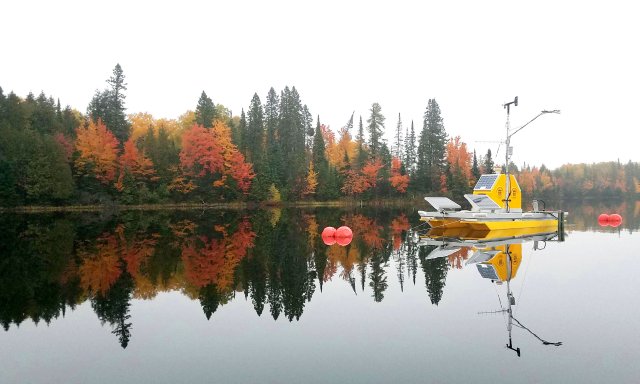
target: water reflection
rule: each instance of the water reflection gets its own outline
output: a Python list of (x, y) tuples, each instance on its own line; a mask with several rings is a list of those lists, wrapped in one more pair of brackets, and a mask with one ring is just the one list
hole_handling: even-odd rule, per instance
[(501, 314), (507, 316), (506, 325), (508, 337), (506, 348), (515, 352), (519, 358), (521, 354), (520, 348), (513, 345), (512, 331), (514, 326), (525, 330), (539, 340), (543, 345), (556, 346), (561, 346), (563, 342), (551, 342), (543, 339), (514, 317), (513, 307), (517, 304), (510, 285), (516, 278), (523, 259), (523, 246), (532, 243), (534, 252), (545, 249), (548, 242), (564, 241), (565, 234), (561, 232), (542, 232), (536, 233), (534, 229), (525, 234), (516, 234), (517, 231), (507, 231), (475, 232), (462, 229), (447, 229), (435, 228), (428, 231), (417, 239), (417, 243), (425, 249), (426, 259), (430, 260), (447, 258), (453, 267), (462, 269), (462, 261), (466, 265), (475, 265), (481, 278), (486, 279), (497, 286), (506, 287), (505, 301), (498, 295), (500, 309), (480, 312), (479, 314)]
[[(200, 303), (205, 319), (211, 319), (220, 308), (240, 296), (248, 300), (258, 316), (268, 315), (274, 319), (299, 320), (308, 304), (329, 282), (348, 285), (353, 293), (371, 295), (366, 299), (378, 302), (385, 300), (392, 279), (396, 279), (402, 292), (408, 284), (416, 285), (416, 276), (423, 275), (425, 280), (425, 299), (437, 306), (443, 299), (448, 272), (472, 263), (477, 253), (515, 255), (518, 244), (508, 244), (509, 249), (487, 249), (468, 244), (436, 256), (434, 250), (443, 244), (421, 244), (415, 242), (410, 229), (419, 225), (416, 215), (403, 210), (389, 210), (284, 209), (278, 210), (245, 212), (239, 211), (171, 212), (132, 212), (115, 216), (107, 214), (58, 215), (4, 215), (0, 217), (0, 321), (6, 332), (28, 319), (48, 324), (84, 302), (89, 302), (99, 322), (110, 330), (124, 349), (135, 340), (135, 321), (130, 312), (132, 299), (151, 300), (160, 292), (177, 291)], [(346, 246), (325, 246), (319, 234), (325, 225), (351, 226), (355, 234), (353, 242)], [(638, 204), (626, 203), (622, 229), (637, 231)], [(598, 208), (590, 215), (571, 214), (575, 229), (588, 222), (597, 227)], [(474, 263), (486, 267), (488, 260)], [(495, 283), (503, 281), (498, 274)]]

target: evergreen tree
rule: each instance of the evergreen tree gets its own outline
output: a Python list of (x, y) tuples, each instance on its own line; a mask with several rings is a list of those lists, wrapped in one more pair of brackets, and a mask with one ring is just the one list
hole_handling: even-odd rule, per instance
[(325, 199), (331, 196), (331, 191), (332, 183), (330, 182), (329, 167), (325, 152), (325, 143), (321, 127), (319, 115), (318, 117), (314, 136), (312, 152), (312, 160), (314, 165), (314, 169), (318, 172), (318, 179), (320, 182), (318, 186), (316, 196), (320, 199)]
[(247, 134), (248, 124), (246, 115), (242, 107), (240, 119), (238, 126), (238, 140), (237, 145), (240, 151), (244, 154), (246, 159), (247, 149)]
[(356, 162), (356, 166), (358, 170), (362, 169), (366, 162), (368, 155), (365, 149), (364, 144), (364, 130), (363, 123), (361, 115), (359, 121), (358, 133), (356, 137), (356, 141), (358, 146), (358, 150)]
[(127, 322), (130, 318), (130, 301), (133, 295), (134, 283), (133, 279), (129, 273), (124, 269), (124, 262), (121, 267), (123, 271), (118, 279), (105, 295), (98, 294), (91, 299), (91, 305), (100, 320), (103, 324), (107, 322), (113, 327), (112, 333), (117, 336), (122, 348), (126, 348), (131, 336), (131, 322)]
[(328, 164), (325, 153), (325, 142), (322, 133), (321, 125), (319, 115), (317, 121), (317, 125), (315, 131), (313, 143), (312, 154), (312, 160), (314, 164), (316, 169), (319, 170), (324, 167)]
[(311, 150), (313, 145), (314, 135), (314, 131), (312, 126), (313, 118), (306, 104), (303, 107), (303, 119), (304, 127), (303, 127), (305, 134), (305, 146), (306, 150)]
[(277, 138), (282, 158), (281, 169), (283, 170), (280, 181), (282, 187), (295, 195), (297, 191), (292, 191), (292, 188), (300, 187), (298, 181), (303, 177), (306, 172), (305, 159), (305, 133), (303, 117), (303, 109), (298, 92), (294, 86), (290, 90), (288, 86), (281, 92), (280, 103), (280, 115)]
[(377, 103), (373, 103), (370, 112), (370, 116), (368, 120), (367, 118), (369, 137), (369, 146), (370, 154), (373, 158), (378, 156), (383, 143), (383, 133), (385, 117), (382, 114), (380, 105)]
[(130, 134), (130, 126), (125, 113), (126, 109), (124, 105), (125, 96), (124, 91), (128, 89), (121, 66), (117, 64), (114, 69), (111, 77), (106, 81), (110, 88), (100, 91), (97, 90), (87, 109), (87, 113), (94, 122), (101, 119), (118, 140), (121, 147), (127, 140)]
[(412, 177), (415, 169), (416, 145), (414, 125), (413, 120), (411, 123), (411, 130), (405, 136), (405, 155), (404, 164), (406, 168), (407, 173)]
[(111, 77), (107, 81), (110, 87), (110, 92), (112, 99), (110, 104), (112, 117), (111, 126), (108, 126), (109, 128), (122, 144), (128, 139), (130, 126), (125, 113), (124, 101), (126, 97), (124, 93), (127, 89), (127, 85), (125, 82), (125, 77), (122, 69), (120, 65), (116, 64)]
[(264, 109), (264, 118), (267, 138), (266, 139), (267, 169), (266, 171), (270, 176), (273, 181), (278, 183), (277, 187), (281, 187), (280, 181), (283, 177), (283, 162), (279, 144), (277, 139), (279, 122), (280, 120), (280, 99), (273, 87), (271, 87), (267, 96)]
[(419, 251), (419, 257), (422, 268), (425, 275), (425, 282), (429, 298), (432, 304), (438, 305), (442, 298), (444, 286), (445, 286), (448, 269), (447, 258), (427, 259), (426, 256), (433, 250), (434, 246), (428, 246), (426, 247), (420, 247)]
[(369, 284), (372, 289), (373, 293), (373, 297), (375, 302), (381, 302), (384, 297), (384, 293), (388, 286), (387, 278), (385, 269), (386, 263), (383, 256), (381, 251), (377, 249), (374, 253), (369, 262), (371, 269), (371, 273), (369, 274), (370, 282)]
[(246, 139), (246, 149), (247, 147), (246, 155), (247, 161), (255, 164), (261, 161), (263, 153), (262, 146), (264, 134), (264, 119), (263, 108), (259, 97), (256, 92), (253, 97), (248, 112)]
[(402, 140), (403, 142), (402, 133), (402, 122), (400, 112), (398, 115), (398, 121), (396, 129), (394, 136), (394, 141), (392, 149), (392, 152), (393, 156), (399, 158), (397, 159), (402, 159)]
[(481, 173), (478, 162), (475, 149), (474, 148), (473, 157), (472, 170), (472, 174), (475, 180), (473, 181), (476, 182), (480, 179)]
[(491, 149), (488, 149), (487, 153), (484, 158), (483, 165), (483, 172), (489, 174), (494, 173), (493, 169), (494, 169), (495, 165), (492, 158), (492, 154)]
[(199, 100), (195, 112), (196, 123), (206, 128), (210, 128), (213, 127), (213, 122), (216, 117), (216, 109), (215, 105), (211, 99), (206, 94), (203, 90)]
[(442, 118), (440, 114), (440, 109), (435, 99), (429, 99), (427, 108), (424, 115), (423, 128), (421, 132), (416, 155), (417, 165), (415, 182), (417, 190), (425, 192), (438, 191), (440, 188), (440, 178), (444, 174), (446, 161), (445, 157), (447, 137)]
[(7, 99), (3, 92), (3, 90), (1, 86), (0, 88), (0, 127), (2, 127), (4, 122), (6, 118), (6, 101)]

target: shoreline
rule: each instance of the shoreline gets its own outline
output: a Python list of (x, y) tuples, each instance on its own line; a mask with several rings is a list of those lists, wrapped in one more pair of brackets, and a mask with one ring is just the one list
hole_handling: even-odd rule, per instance
[(214, 203), (185, 203), (177, 204), (173, 203), (151, 204), (121, 205), (117, 204), (101, 205), (79, 205), (57, 206), (31, 206), (9, 207), (0, 207), (0, 213), (50, 213), (83, 212), (96, 212), (145, 211), (180, 210), (203, 210), (207, 209), (216, 210), (238, 210), (261, 209), (290, 208), (342, 207), (353, 207), (376, 206), (390, 207), (395, 206), (408, 206), (416, 201), (409, 199), (394, 199), (392, 200), (372, 200), (368, 201), (360, 200), (338, 200), (321, 202), (313, 201), (301, 201), (272, 203), (268, 202), (236, 202)]

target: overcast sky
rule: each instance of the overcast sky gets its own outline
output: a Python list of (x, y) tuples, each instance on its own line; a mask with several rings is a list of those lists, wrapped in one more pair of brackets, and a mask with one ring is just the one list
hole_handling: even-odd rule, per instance
[(527, 1), (315, 1), (211, 1), (204, 4), (185, 0), (177, 2), (65, 1), (4, 1), (1, 8), (0, 85), (6, 94), (12, 90), (20, 96), (42, 91), (83, 112), (96, 89), (104, 89), (115, 63), (121, 63), (128, 83), (126, 104), (129, 113), (148, 112), (155, 117), (175, 118), (195, 106), (202, 90), (238, 115), (256, 91), (263, 102), (270, 87), (279, 91), (286, 85), (295, 86), (315, 117), (336, 130), (345, 124), (353, 111), (366, 122), (372, 102), (381, 104), (389, 140), (401, 113), (404, 128), (414, 121), (417, 133), (422, 127), (422, 117), (429, 98), (437, 99), (449, 137), (458, 135), (480, 155), (499, 144), (481, 142), (504, 140), (505, 112), (501, 105), (519, 95), (520, 105), (512, 110), (512, 127), (520, 126), (544, 109), (561, 109), (561, 115), (545, 115), (513, 137), (514, 162), (555, 167), (565, 163), (640, 160), (638, 154), (640, 87), (639, 13), (631, 1)]

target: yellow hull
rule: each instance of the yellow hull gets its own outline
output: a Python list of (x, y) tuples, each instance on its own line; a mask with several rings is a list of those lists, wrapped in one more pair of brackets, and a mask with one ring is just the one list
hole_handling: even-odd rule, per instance
[(558, 228), (558, 220), (525, 220), (493, 221), (447, 220), (426, 220), (433, 227), (425, 234), (429, 237), (446, 237), (466, 239), (494, 239), (510, 237), (532, 235), (540, 233), (555, 232)]
[(482, 231), (488, 230), (489, 231), (501, 230), (524, 229), (530, 228), (535, 229), (550, 227), (557, 228), (558, 223), (557, 219), (548, 219), (544, 220), (513, 220), (491, 221), (467, 221), (472, 229)]

